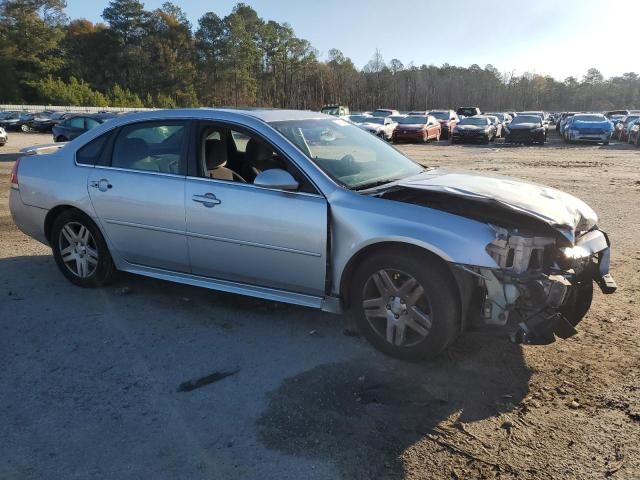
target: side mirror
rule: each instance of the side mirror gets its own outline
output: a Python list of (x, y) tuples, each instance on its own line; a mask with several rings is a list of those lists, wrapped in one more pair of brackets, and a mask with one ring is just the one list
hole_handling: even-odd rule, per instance
[(298, 190), (299, 184), (290, 173), (284, 170), (275, 168), (263, 171), (257, 175), (253, 183), (254, 185), (266, 188), (294, 191)]

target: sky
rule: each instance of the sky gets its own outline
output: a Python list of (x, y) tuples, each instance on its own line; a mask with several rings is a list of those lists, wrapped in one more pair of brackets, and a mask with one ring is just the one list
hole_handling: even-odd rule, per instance
[[(640, 15), (640, 0), (617, 0), (610, 2), (599, 0), (509, 0), (504, 1), (456, 0), (443, 1), (431, 0), (245, 0), (263, 19), (290, 23), (298, 37), (309, 40), (324, 60), (330, 48), (338, 48), (360, 68), (370, 60), (376, 49), (380, 50), (386, 62), (396, 57), (407, 66), (411, 61), (418, 66), (422, 64), (468, 66), (475, 63), (483, 67), (490, 63), (502, 72), (513, 72), (517, 75), (527, 72), (550, 75), (560, 80), (570, 76), (581, 78), (590, 67), (598, 68), (606, 78), (631, 71), (640, 72), (640, 58), (637, 41), (631, 43)], [(237, 0), (173, 0), (184, 9), (195, 28), (203, 12), (212, 11), (222, 17), (230, 13)], [(70, 18), (86, 18), (95, 22), (101, 20), (100, 15), (109, 0), (67, 0), (67, 13)], [(148, 10), (159, 7), (165, 0), (142, 0)]]

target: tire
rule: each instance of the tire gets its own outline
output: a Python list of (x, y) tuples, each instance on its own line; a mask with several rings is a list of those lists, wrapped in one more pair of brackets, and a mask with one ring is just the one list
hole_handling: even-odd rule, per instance
[(608, 146), (610, 142), (609, 141), (605, 141), (604, 143), (603, 141), (603, 145), (607, 146), (607, 144)]
[(27, 133), (29, 133), (30, 129), (28, 125), (24, 124), (20, 126), (20, 128), (22, 132)]
[[(360, 331), (375, 348), (390, 356), (409, 361), (420, 361), (434, 358), (449, 346), (460, 332), (461, 322), (457, 287), (451, 274), (443, 263), (426, 253), (422, 254), (397, 249), (374, 254), (363, 262), (356, 271), (351, 286), (351, 312)], [(367, 308), (363, 305), (366, 300)]]
[(104, 286), (110, 283), (115, 279), (117, 272), (104, 238), (95, 223), (86, 215), (76, 210), (66, 210), (55, 219), (51, 232), (51, 244), (55, 261), (62, 274), (72, 283), (78, 286), (87, 288)]

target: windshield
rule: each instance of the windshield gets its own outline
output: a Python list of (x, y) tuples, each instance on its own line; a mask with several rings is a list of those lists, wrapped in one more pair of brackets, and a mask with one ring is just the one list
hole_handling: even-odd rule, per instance
[(321, 113), (327, 114), (330, 115), (339, 115), (339, 107), (324, 107), (321, 109)]
[(385, 117), (367, 117), (367, 119), (362, 123), (372, 123), (377, 124), (384, 125), (384, 123)]
[(449, 112), (445, 111), (431, 111), (433, 112), (429, 112), (429, 114), (439, 120), (448, 120), (450, 119)]
[(398, 122), (400, 124), (426, 124), (428, 119), (424, 116), (408, 116), (406, 117), (401, 117), (395, 118), (394, 116), (394, 120)]
[(490, 113), (486, 115), (489, 115), (495, 117), (501, 122), (505, 120), (505, 115), (502, 113)]
[(379, 116), (385, 117), (390, 115), (394, 113), (399, 113), (389, 110), (376, 110), (371, 114), (374, 116), (380, 117)]
[(476, 108), (461, 108), (457, 110), (458, 115), (467, 116), (472, 116), (477, 114), (478, 112)]
[(488, 120), (485, 118), (477, 118), (469, 117), (460, 121), (458, 125), (468, 125), (481, 126), (485, 126), (488, 124)]
[(631, 124), (631, 123), (639, 118), (640, 118), (640, 116), (630, 115), (631, 116), (627, 116), (624, 122), (624, 124), (625, 126)]
[(348, 117), (351, 122), (358, 124), (364, 123), (370, 120), (372, 117), (361, 115), (352, 115)]
[(355, 190), (367, 188), (404, 178), (420, 173), (424, 169), (409, 159), (385, 142), (343, 120), (303, 120), (274, 122), (270, 124), (293, 143), (329, 176), (342, 185)]
[(574, 116), (574, 121), (578, 121), (597, 122), (601, 122), (607, 120), (603, 115), (578, 115)]
[(519, 124), (530, 123), (540, 124), (541, 120), (539, 116), (537, 115), (519, 115), (512, 120), (511, 125), (515, 125)]

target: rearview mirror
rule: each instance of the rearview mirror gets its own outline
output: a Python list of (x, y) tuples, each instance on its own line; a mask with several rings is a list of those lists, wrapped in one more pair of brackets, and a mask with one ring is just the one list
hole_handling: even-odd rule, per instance
[(284, 170), (275, 168), (263, 171), (257, 175), (253, 183), (254, 185), (266, 188), (294, 191), (298, 190), (299, 184), (290, 173)]

